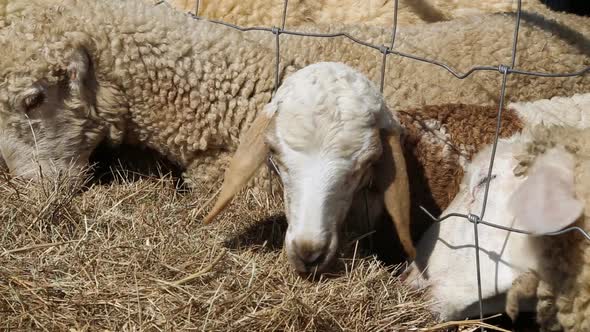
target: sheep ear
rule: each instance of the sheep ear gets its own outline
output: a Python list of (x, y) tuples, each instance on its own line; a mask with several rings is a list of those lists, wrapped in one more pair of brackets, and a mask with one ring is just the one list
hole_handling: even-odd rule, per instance
[(67, 68), (67, 72), (70, 83), (71, 86), (78, 89), (82, 89), (84, 87), (85, 83), (89, 77), (89, 73), (91, 64), (90, 57), (85, 48), (81, 46), (77, 46), (74, 51), (70, 57), (69, 62)]
[(572, 156), (562, 148), (554, 148), (538, 158), (529, 171), (528, 177), (516, 190), (509, 199), (508, 209), (515, 217), (520, 228), (535, 234), (543, 234), (560, 230), (576, 221), (583, 212), (584, 204), (575, 197), (574, 176), (574, 161)]
[(263, 163), (269, 152), (269, 148), (265, 142), (264, 137), (267, 130), (274, 118), (274, 112), (270, 112), (266, 109), (259, 114), (241, 140), (240, 144), (230, 162), (229, 168), (226, 170), (222, 186), (220, 190), (220, 194), (213, 208), (205, 218), (204, 223), (210, 223), (225, 207), (233, 198), (248, 182)]
[(380, 133), (383, 150), (382, 156), (377, 162), (375, 166), (375, 171), (376, 177), (375, 181), (379, 191), (383, 193), (385, 208), (393, 220), (397, 232), (401, 243), (404, 249), (410, 258), (414, 259), (416, 255), (416, 251), (411, 237), (410, 226), (410, 199), (409, 182), (399, 134), (388, 132), (382, 129)]

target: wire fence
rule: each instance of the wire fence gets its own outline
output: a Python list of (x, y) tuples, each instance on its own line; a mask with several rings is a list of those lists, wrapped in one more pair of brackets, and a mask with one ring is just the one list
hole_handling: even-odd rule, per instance
[[(208, 19), (208, 21), (235, 29), (243, 32), (248, 31), (264, 31), (272, 33), (275, 37), (275, 73), (274, 92), (279, 87), (280, 83), (279, 75), (280, 71), (280, 35), (292, 35), (305, 37), (326, 38), (344, 37), (356, 43), (380, 52), (382, 57), (380, 76), (380, 89), (382, 93), (385, 82), (385, 73), (388, 55), (393, 55), (431, 64), (442, 68), (458, 79), (464, 79), (479, 71), (494, 71), (501, 74), (500, 98), (498, 107), (497, 120), (486, 182), (482, 207), (479, 215), (474, 214), (450, 213), (437, 218), (422, 207), (423, 212), (436, 222), (440, 222), (451, 217), (458, 217), (463, 218), (473, 224), (477, 277), (480, 319), (483, 319), (483, 300), (482, 296), (478, 230), (480, 224), (486, 226), (522, 234), (531, 234), (523, 230), (507, 227), (484, 221), (490, 188), (490, 183), (502, 121), (507, 80), (509, 75), (526, 75), (540, 77), (571, 77), (584, 75), (590, 72), (590, 66), (568, 73), (554, 73), (527, 71), (515, 68), (522, 9), (522, 0), (515, 0), (517, 4), (514, 33), (512, 42), (511, 61), (509, 65), (502, 64), (472, 67), (463, 73), (442, 62), (398, 51), (394, 49), (397, 33), (397, 17), (399, 5), (399, 0), (394, 0), (391, 42), (387, 45), (377, 45), (363, 41), (347, 33), (313, 33), (293, 31), (285, 29), (288, 5), (288, 0), (284, 0), (281, 23), (281, 27), (244, 27), (217, 20)], [(590, 234), (578, 227), (574, 226), (555, 232), (546, 235), (552, 236), (574, 231), (580, 233), (590, 241)], [(196, 19), (207, 19), (199, 16), (200, 0), (195, 0), (195, 12), (189, 14)]]

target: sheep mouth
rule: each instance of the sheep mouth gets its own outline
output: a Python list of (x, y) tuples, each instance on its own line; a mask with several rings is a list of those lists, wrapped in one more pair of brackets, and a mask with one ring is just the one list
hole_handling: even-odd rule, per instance
[(312, 281), (318, 281), (327, 277), (335, 277), (339, 275), (337, 272), (338, 268), (337, 260), (335, 258), (332, 254), (332, 259), (328, 258), (328, 260), (324, 260), (321, 264), (313, 266), (309, 265), (309, 266), (305, 265), (303, 270), (298, 267), (295, 268), (295, 273), (300, 277), (307, 280)]
[(310, 277), (319, 276), (327, 273), (331, 273), (335, 271), (335, 269), (338, 254), (340, 250), (339, 246), (334, 246), (334, 242), (338, 243), (333, 238), (330, 242), (326, 243), (325, 247), (319, 252), (311, 257), (300, 257), (296, 246), (294, 245), (284, 247), (286, 251), (288, 260), (293, 267), (296, 273), (300, 276), (306, 279)]

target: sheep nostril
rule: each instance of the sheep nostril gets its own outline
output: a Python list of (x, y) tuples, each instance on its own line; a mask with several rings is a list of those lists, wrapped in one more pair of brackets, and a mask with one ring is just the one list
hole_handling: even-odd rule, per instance
[(321, 265), (324, 261), (326, 257), (326, 249), (329, 247), (322, 244), (309, 241), (299, 241), (301, 242), (294, 241), (293, 244), (297, 258), (308, 268), (310, 268)]
[(305, 265), (309, 267), (313, 267), (321, 265), (323, 262), (326, 256), (325, 253), (321, 252), (323, 253), (316, 253), (317, 258), (314, 258), (316, 259), (305, 262), (304, 260)]

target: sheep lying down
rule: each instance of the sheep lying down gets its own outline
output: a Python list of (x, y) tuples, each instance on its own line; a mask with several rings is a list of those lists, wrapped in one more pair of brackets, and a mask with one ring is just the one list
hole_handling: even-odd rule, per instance
[(590, 240), (576, 231), (554, 236), (543, 235), (561, 230), (566, 227), (575, 226), (590, 232), (590, 221), (588, 217), (588, 209), (590, 205), (590, 130), (581, 131), (559, 128), (554, 130), (537, 131), (523, 153), (519, 158), (520, 162), (514, 173), (514, 182), (519, 184), (507, 204), (507, 212), (518, 220), (520, 228), (534, 234), (528, 238), (538, 265), (537, 269), (527, 273), (524, 278), (516, 280), (508, 293), (507, 312), (514, 318), (517, 314), (518, 302), (514, 302), (520, 297), (513, 294), (521, 292), (537, 298), (537, 320), (543, 331), (590, 331)]
[[(497, 107), (458, 104), (433, 105), (407, 111), (393, 112), (393, 116), (399, 119), (403, 129), (403, 149), (411, 192), (411, 217), (415, 226), (412, 230), (414, 236), (419, 236), (421, 226), (416, 223), (425, 217), (419, 206), (425, 206), (434, 211), (438, 208), (446, 208), (455, 195), (461, 190), (459, 184), (474, 155), (494, 139), (496, 125)], [(503, 121), (499, 137), (517, 137), (522, 131), (540, 124), (567, 126), (590, 127), (590, 94), (580, 94), (570, 97), (557, 97), (522, 103), (510, 103), (503, 113)], [(289, 172), (282, 171), (281, 177), (288, 182)], [(277, 138), (269, 139), (266, 143), (272, 147)], [(299, 128), (294, 120), (289, 120), (293, 127)], [(275, 157), (277, 164), (281, 166), (279, 157)], [(213, 216), (220, 211), (214, 209)], [(379, 206), (374, 213), (379, 214)], [(271, 133), (279, 129), (273, 128)], [(241, 181), (247, 181), (247, 176)], [(278, 147), (274, 151), (281, 151)], [(220, 202), (227, 202), (224, 198)], [(289, 132), (294, 132), (286, 127)]]
[[(51, 171), (76, 173), (88, 165), (88, 157), (101, 141), (116, 145), (124, 142), (153, 149), (181, 167), (188, 182), (208, 186), (218, 180), (247, 129), (271, 98), (275, 80), (273, 51), (252, 39), (263, 41), (262, 34), (246, 34), (208, 22), (195, 20), (163, 6), (150, 6), (141, 1), (105, 1), (60, 0), (66, 5), (60, 6), (35, 4), (0, 31), (0, 43), (3, 47), (0, 59), (0, 151), (12, 175), (35, 178), (41, 168), (47, 179)], [(495, 63), (505, 55), (508, 60), (511, 48), (498, 37), (513, 29), (513, 18), (493, 15), (437, 25), (399, 30), (398, 47), (405, 52), (444, 56), (445, 61), (464, 60), (472, 63)], [(495, 103), (498, 84), (493, 79), (457, 80), (442, 69), (392, 56), (388, 62), (384, 91), (389, 105), (398, 109), (416, 108), (420, 105), (470, 101), (487, 105)], [(374, 81), (379, 79), (381, 54), (341, 39), (291, 38), (284, 36), (281, 78), (307, 64), (327, 58), (352, 64)], [(542, 28), (523, 22), (520, 43), (533, 70), (576, 71), (587, 59), (576, 44), (557, 35), (548, 36)], [(588, 90), (588, 81), (580, 77), (564, 79), (526, 79), (518, 74), (509, 81), (519, 87), (511, 89), (507, 100), (527, 100), (557, 93), (570, 94)], [(466, 59), (463, 48), (448, 48), (449, 44), (465, 40), (463, 30), (472, 32), (473, 57)], [(418, 165), (438, 166), (442, 163), (418, 158)], [(529, 47), (542, 38), (552, 47)], [(568, 61), (555, 63), (548, 54), (564, 56)], [(491, 47), (490, 40), (501, 41)], [(434, 157), (424, 153), (421, 158)]]
[[(336, 23), (376, 25), (390, 28), (393, 24), (394, 8), (394, 0), (313, 0), (290, 0), (288, 3), (286, 23), (288, 27), (298, 26), (303, 24)], [(443, 21), (466, 16), (487, 13), (514, 12), (517, 6), (516, 2), (511, 0), (472, 1), (466, 0), (400, 0), (398, 4), (397, 19), (398, 26), (412, 24), (429, 23)], [(199, 15), (210, 19), (214, 19), (245, 26), (280, 26), (283, 15), (284, 0), (199, 0)], [(166, 2), (178, 10), (194, 12), (196, 8), (196, 0), (167, 0)], [(535, 10), (544, 9), (539, 0), (523, 0), (523, 8), (527, 10)], [(146, 0), (150, 3), (160, 3), (160, 0)]]
[[(476, 155), (467, 169), (458, 195), (443, 214), (454, 212), (480, 214), (486, 181), (491, 185), (484, 220), (503, 226), (526, 230), (536, 235), (512, 233), (483, 225), (479, 226), (482, 287), (485, 313), (501, 312), (505, 310), (514, 318), (520, 310), (525, 311), (534, 310), (533, 301), (518, 300), (538, 299), (536, 307), (538, 322), (544, 330), (590, 331), (590, 241), (576, 232), (554, 236), (542, 235), (573, 225), (590, 231), (587, 210), (590, 205), (590, 130), (558, 126), (538, 126), (521, 134), (499, 141), (492, 175), (488, 178), (488, 169), (491, 153), (489, 146)], [(473, 242), (473, 225), (463, 219), (452, 217), (432, 227), (418, 243), (416, 260), (405, 273), (405, 280), (416, 287), (427, 287), (437, 303), (433, 308), (444, 319), (455, 319), (478, 314), (475, 257)]]
[[(274, 89), (275, 67), (267, 65), (275, 62), (273, 34), (261, 32), (241, 32), (203, 20), (196, 20), (165, 6), (152, 6), (142, 1), (98, 1), (64, 0), (23, 2), (8, 0), (19, 4), (17, 12), (10, 11), (10, 24), (0, 30), (2, 49), (0, 67), (0, 152), (13, 175), (34, 178), (41, 168), (47, 178), (52, 171), (75, 173), (88, 165), (88, 157), (101, 141), (115, 145), (124, 143), (153, 149), (184, 170), (183, 176), (189, 184), (209, 187), (218, 181), (236, 148), (242, 135), (270, 99)], [(512, 33), (514, 19), (504, 15), (489, 15), (423, 26), (400, 28), (396, 46), (402, 52), (422, 55), (442, 61), (462, 70), (477, 64), (495, 64), (510, 60), (510, 45), (501, 38)], [(388, 61), (384, 92), (388, 104), (394, 111), (452, 102), (491, 105), (496, 104), (499, 74), (491, 72), (474, 73), (476, 79), (458, 80), (441, 68), (391, 55)], [(379, 80), (382, 54), (342, 38), (317, 39), (286, 35), (281, 37), (281, 79), (308, 64), (323, 61), (336, 61), (352, 65), (375, 82)], [(578, 70), (588, 60), (577, 38), (573, 39), (567, 29), (559, 29), (559, 34), (547, 35), (547, 29), (555, 27), (522, 22), (519, 43), (523, 50), (518, 56), (526, 60), (526, 69), (552, 72)], [(566, 95), (587, 91), (590, 83), (581, 77), (558, 79), (532, 79), (516, 74), (509, 82), (507, 101), (541, 99), (555, 94)], [(355, 27), (356, 35), (367, 33), (375, 43), (389, 34), (390, 30)], [(458, 43), (471, 45), (468, 58), (463, 47), (447, 47)], [(544, 47), (534, 47), (539, 40), (547, 41)], [(556, 55), (567, 60), (556, 62), (552, 60)]]
[(349, 211), (359, 209), (355, 202), (363, 201), (365, 193), (371, 198), (371, 215), (379, 216), (383, 206), (393, 219), (403, 246), (411, 258), (416, 252), (410, 236), (409, 213), (410, 206), (408, 181), (400, 139), (401, 128), (395, 115), (388, 110), (382, 96), (372, 82), (357, 71), (343, 64), (323, 62), (307, 66), (288, 77), (278, 90), (272, 101), (266, 105), (243, 138), (227, 170), (218, 200), (204, 222), (210, 222), (229, 203), (232, 198), (250, 179), (270, 154), (277, 166), (284, 188), (285, 209), (289, 225), (285, 237), (285, 246), (288, 259), (297, 271), (303, 273), (323, 271), (334, 259), (341, 243), (340, 234)]

